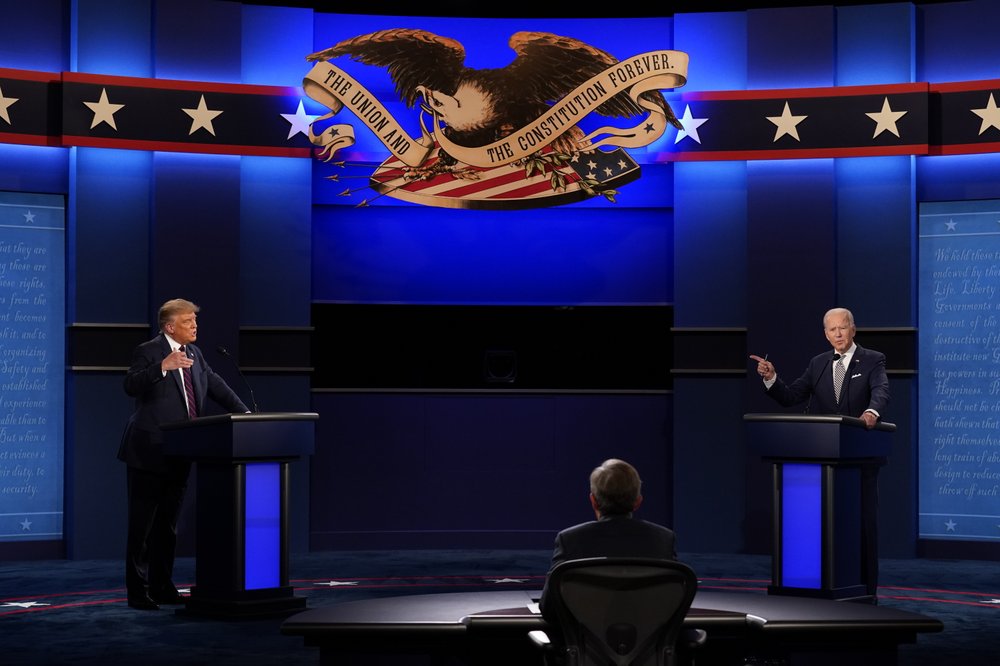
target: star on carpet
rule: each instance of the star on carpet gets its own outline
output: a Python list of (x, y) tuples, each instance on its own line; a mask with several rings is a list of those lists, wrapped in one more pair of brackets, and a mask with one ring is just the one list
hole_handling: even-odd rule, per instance
[(31, 608), (38, 606), (50, 606), (50, 604), (31, 601), (33, 602), (6, 602), (0, 605), (0, 606), (5, 607)]

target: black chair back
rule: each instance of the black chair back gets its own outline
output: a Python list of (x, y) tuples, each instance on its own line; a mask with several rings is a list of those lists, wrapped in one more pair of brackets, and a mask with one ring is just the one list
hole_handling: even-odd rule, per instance
[(619, 558), (591, 558), (562, 562), (549, 573), (549, 594), (547, 610), (561, 635), (561, 650), (567, 666), (674, 666), (677, 662), (678, 643), (682, 632), (684, 618), (693, 601), (697, 588), (697, 576), (688, 565), (671, 559)]

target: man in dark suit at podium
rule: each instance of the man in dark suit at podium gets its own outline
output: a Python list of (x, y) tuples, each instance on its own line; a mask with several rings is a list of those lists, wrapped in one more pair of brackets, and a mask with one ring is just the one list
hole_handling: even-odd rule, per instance
[(126, 587), (129, 606), (142, 610), (157, 610), (160, 604), (185, 603), (172, 580), (177, 536), (177, 525), (190, 471), (191, 462), (162, 455), (162, 424), (181, 421), (203, 414), (206, 398), (211, 398), (232, 413), (246, 413), (250, 411), (223, 379), (211, 369), (196, 345), (198, 305), (183, 299), (172, 299), (160, 306), (158, 317), (160, 334), (135, 348), (124, 382), (124, 391), (135, 400), (135, 409), (124, 430), (117, 457), (127, 464), (128, 523), (125, 568)]
[[(887, 359), (883, 353), (856, 345), (854, 340), (856, 329), (852, 313), (843, 307), (828, 310), (823, 319), (824, 332), (833, 349), (813, 357), (800, 377), (788, 384), (778, 377), (773, 363), (759, 356), (751, 355), (758, 363), (757, 371), (762, 378), (768, 395), (786, 408), (806, 402), (806, 412), (816, 414), (839, 414), (861, 418), (869, 429), (874, 426), (888, 406), (890, 398), (889, 385), (885, 369)], [(836, 386), (840, 375), (840, 386)]]
[[(889, 384), (886, 372), (886, 358), (883, 353), (855, 344), (856, 329), (853, 314), (846, 308), (832, 308), (823, 317), (824, 333), (833, 350), (813, 356), (802, 374), (789, 384), (778, 378), (774, 364), (766, 358), (754, 355), (749, 356), (758, 363), (757, 372), (763, 380), (767, 395), (786, 408), (806, 402), (805, 412), (813, 414), (837, 414), (860, 418), (868, 429), (873, 429), (886, 410), (890, 400)], [(863, 572), (867, 593), (874, 599), (877, 593), (878, 561), (877, 536), (877, 465), (867, 465), (862, 468), (862, 542)]]
[[(641, 480), (637, 471), (631, 464), (619, 459), (608, 459), (592, 471), (590, 478), (590, 501), (596, 520), (583, 523), (562, 530), (556, 535), (550, 570), (563, 561), (594, 557), (639, 557), (677, 559), (674, 532), (666, 527), (633, 517), (633, 513), (642, 503)], [(538, 607), (544, 616), (548, 584), (547, 579)]]

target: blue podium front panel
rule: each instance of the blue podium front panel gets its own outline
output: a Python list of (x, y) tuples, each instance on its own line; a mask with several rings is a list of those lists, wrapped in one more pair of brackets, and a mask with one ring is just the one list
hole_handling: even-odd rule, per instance
[(822, 542), (822, 466), (818, 464), (786, 464), (781, 465), (782, 482), (781, 559), (782, 567), (780, 584), (785, 587), (816, 589), (821, 588)]
[(281, 585), (280, 567), (281, 563), (282, 504), (281, 481), (281, 463), (250, 463), (246, 465), (245, 480), (245, 514), (246, 518), (244, 544), (245, 590), (275, 588)]

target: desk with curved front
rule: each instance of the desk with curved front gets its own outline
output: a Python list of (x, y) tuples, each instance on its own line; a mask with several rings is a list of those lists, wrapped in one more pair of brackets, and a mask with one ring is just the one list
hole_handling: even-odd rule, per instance
[[(334, 604), (301, 612), (283, 621), (281, 634), (303, 637), (306, 645), (320, 648), (321, 664), (375, 664), (381, 655), (387, 663), (398, 664), (426, 662), (427, 657), (453, 656), (475, 665), (541, 664), (541, 655), (526, 638), (529, 631), (548, 626), (530, 607), (540, 592), (528, 590), (417, 595), (376, 598)], [(897, 645), (915, 642), (920, 633), (941, 632), (944, 624), (933, 618), (893, 608), (845, 601), (710, 590), (698, 592), (684, 624), (708, 631), (708, 643), (698, 654), (698, 663), (725, 666), (743, 663), (748, 655), (764, 659), (780, 659), (791, 666), (806, 665), (890, 666), (896, 662)]]

